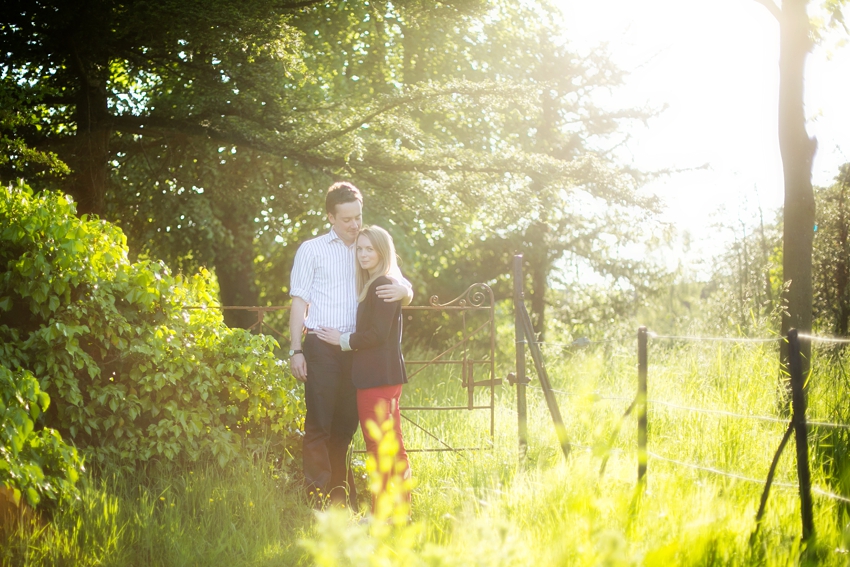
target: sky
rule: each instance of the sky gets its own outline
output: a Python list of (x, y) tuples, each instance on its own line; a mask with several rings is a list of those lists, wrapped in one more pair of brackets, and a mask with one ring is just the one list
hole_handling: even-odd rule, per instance
[[(624, 148), (621, 158), (644, 170), (673, 169), (686, 170), (652, 182), (647, 188), (662, 198), (667, 206), (661, 218), (674, 224), (681, 238), (687, 232), (693, 242), (687, 255), (691, 261), (717, 253), (734, 238), (731, 231), (717, 229), (716, 223), (756, 226), (762, 210), (766, 222), (772, 220), (783, 201), (782, 169), (777, 136), (778, 60), (778, 24), (765, 8), (753, 0), (605, 0), (559, 0), (567, 26), (566, 32), (569, 43), (580, 51), (605, 43), (612, 60), (629, 73), (623, 87), (611, 95), (606, 105), (667, 107), (647, 124), (631, 128), (632, 139)], [(816, 185), (831, 185), (841, 164), (850, 161), (850, 45), (842, 46), (840, 40), (848, 37), (836, 32), (807, 58), (806, 107), (809, 134), (819, 139), (812, 177)]]

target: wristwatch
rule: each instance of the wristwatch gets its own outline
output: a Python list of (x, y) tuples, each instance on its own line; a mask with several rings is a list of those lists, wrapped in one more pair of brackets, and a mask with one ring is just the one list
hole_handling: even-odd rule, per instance
[(297, 349), (293, 350), (289, 350), (289, 356), (290, 358), (297, 354), (303, 354), (303, 350), (301, 349)]

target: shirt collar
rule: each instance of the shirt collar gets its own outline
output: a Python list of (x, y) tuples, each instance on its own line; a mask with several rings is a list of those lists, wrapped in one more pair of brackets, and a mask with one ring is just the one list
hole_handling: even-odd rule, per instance
[(352, 245), (346, 245), (345, 243), (339, 235), (334, 231), (333, 227), (332, 226), (328, 234), (329, 237), (331, 242), (338, 241), (345, 246), (349, 248), (353, 248), (355, 244), (355, 243), (350, 244)]

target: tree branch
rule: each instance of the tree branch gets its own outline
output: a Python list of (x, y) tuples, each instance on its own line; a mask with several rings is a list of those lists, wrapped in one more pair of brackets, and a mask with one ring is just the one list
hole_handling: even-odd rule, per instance
[(782, 15), (780, 7), (772, 0), (753, 0), (763, 6), (775, 17), (777, 21), (781, 21), (781, 15)]
[(318, 147), (328, 142), (339, 138), (359, 128), (385, 113), (400, 107), (422, 101), (449, 95), (458, 94), (470, 96), (478, 96), (501, 93), (506, 94), (514, 94), (521, 91), (521, 87), (515, 86), (502, 86), (491, 83), (478, 84), (474, 83), (457, 83), (450, 84), (443, 88), (434, 89), (430, 88), (418, 89), (410, 93), (391, 98), (383, 105), (356, 119), (346, 127), (321, 134), (303, 144), (300, 149), (307, 151)]
[(499, 175), (509, 172), (538, 173), (559, 177), (572, 177), (588, 169), (596, 169), (598, 164), (593, 161), (568, 162), (540, 154), (525, 156), (501, 156), (485, 161), (472, 155), (461, 155), (455, 150), (422, 156), (418, 159), (388, 156), (365, 157), (359, 160), (348, 160), (344, 156), (315, 154), (300, 147), (286, 147), (281, 143), (242, 131), (214, 125), (165, 118), (124, 115), (111, 118), (111, 126), (116, 131), (146, 136), (161, 136), (166, 137), (178, 134), (230, 145), (237, 145), (275, 156), (294, 160), (303, 164), (319, 168), (343, 169), (358, 168), (371, 169), (383, 172), (406, 173), (418, 173), (437, 172)]
[(326, 0), (296, 0), (294, 1), (286, 1), (281, 3), (280, 7), (283, 9), (296, 9), (300, 8), (309, 7), (318, 4), (324, 4)]

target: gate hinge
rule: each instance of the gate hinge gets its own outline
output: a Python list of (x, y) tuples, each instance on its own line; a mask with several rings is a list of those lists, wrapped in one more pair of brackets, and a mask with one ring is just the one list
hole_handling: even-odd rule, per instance
[[(509, 372), (507, 376), (507, 380), (510, 385), (515, 385), (521, 382), (517, 379), (517, 375), (513, 372)], [(522, 382), (524, 384), (529, 384), (530, 380), (527, 376)]]

